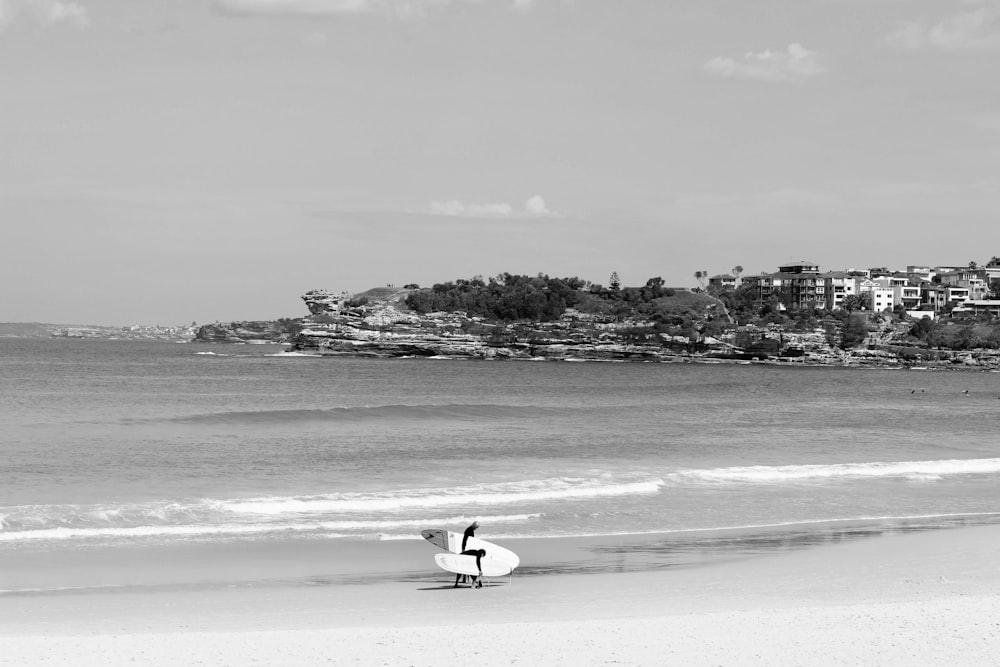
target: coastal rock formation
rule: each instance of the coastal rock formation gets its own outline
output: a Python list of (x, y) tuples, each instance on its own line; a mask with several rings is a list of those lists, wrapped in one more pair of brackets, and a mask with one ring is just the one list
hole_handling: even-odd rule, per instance
[(861, 348), (844, 350), (835, 345), (839, 332), (826, 322), (826, 328), (793, 333), (775, 325), (739, 327), (717, 338), (697, 335), (683, 336), (660, 333), (654, 322), (567, 310), (559, 319), (548, 322), (493, 322), (460, 312), (415, 313), (406, 306), (408, 290), (385, 287), (356, 295), (315, 289), (302, 296), (310, 314), (300, 319), (220, 323), (199, 328), (195, 341), (240, 343), (267, 342), (290, 344), (290, 349), (323, 356), (427, 357), (482, 359), (694, 361), (704, 360), (861, 366), (931, 366), (953, 368), (1000, 368), (1000, 353), (994, 350), (961, 351), (933, 350), (899, 343), (900, 333), (885, 327), (872, 334)]
[[(493, 323), (461, 313), (430, 313), (419, 315), (406, 308), (404, 301), (408, 290), (381, 290), (349, 299), (338, 299), (335, 308), (316, 290), (303, 296), (312, 314), (304, 318), (301, 331), (292, 339), (292, 350), (317, 354), (386, 357), (434, 357), (486, 359), (665, 360), (693, 351), (703, 351), (713, 346), (684, 338), (661, 335), (630, 341), (625, 333), (650, 323), (595, 316), (568, 310), (559, 320), (552, 322)], [(719, 341), (714, 341), (715, 349), (728, 347)]]
[(320, 315), (330, 313), (338, 313), (351, 296), (346, 292), (334, 292), (326, 290), (317, 289), (308, 291), (301, 297), (305, 303), (311, 315)]
[(280, 320), (276, 321), (245, 321), (209, 324), (199, 327), (194, 337), (194, 342), (225, 343), (287, 343), (298, 330), (298, 320)]

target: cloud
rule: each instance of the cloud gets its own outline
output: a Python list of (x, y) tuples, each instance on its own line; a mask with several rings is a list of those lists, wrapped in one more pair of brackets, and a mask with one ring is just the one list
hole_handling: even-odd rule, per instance
[(62, 25), (68, 25), (79, 28), (86, 27), (90, 22), (89, 16), (85, 7), (77, 2), (70, 2), (59, 0), (0, 0), (0, 30), (20, 19), (32, 22), (43, 27)]
[(960, 12), (934, 24), (928, 24), (922, 21), (912, 21), (901, 24), (884, 39), (888, 45), (906, 50), (934, 49), (944, 51), (980, 51), (1000, 49), (1000, 7), (994, 6)]
[(525, 218), (562, 217), (558, 213), (548, 209), (543, 198), (537, 195), (527, 199), (522, 210), (516, 210), (512, 205), (505, 203), (467, 204), (456, 200), (444, 201), (431, 201), (430, 206), (431, 213), (438, 215), (458, 217), (493, 218)]
[(291, 15), (308, 16), (328, 16), (376, 11), (378, 3), (373, 0), (213, 0), (213, 8), (225, 14), (248, 16)]
[(525, 203), (525, 211), (529, 216), (536, 217), (558, 217), (558, 214), (548, 209), (543, 198), (537, 195), (528, 199)]
[(704, 69), (711, 74), (724, 77), (749, 79), (772, 83), (799, 83), (806, 79), (823, 73), (825, 69), (820, 63), (817, 52), (811, 51), (797, 43), (791, 43), (784, 52), (766, 50), (758, 53), (748, 52), (739, 60), (723, 57), (713, 58), (704, 64)]
[[(376, 14), (404, 20), (422, 18), (430, 12), (446, 8), (452, 5), (485, 4), (485, 0), (212, 0), (212, 7), (221, 14), (234, 16), (315, 17), (332, 17), (361, 14)], [(517, 10), (528, 10), (540, 4), (541, 0), (504, 0), (504, 4)]]

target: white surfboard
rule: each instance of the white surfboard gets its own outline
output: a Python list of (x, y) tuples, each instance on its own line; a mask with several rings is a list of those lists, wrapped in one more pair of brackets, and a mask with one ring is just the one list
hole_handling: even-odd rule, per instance
[[(447, 552), (435, 554), (435, 561), (439, 567), (451, 573), (475, 576), (479, 576), (479, 571), (476, 566), (476, 556), (457, 554)], [(509, 575), (514, 568), (509, 565), (486, 556), (480, 560), (483, 575), (489, 577), (497, 577)]]
[[(485, 549), (487, 553), (487, 558), (504, 562), (512, 570), (519, 566), (520, 559), (514, 552), (486, 540), (470, 536), (466, 544), (466, 550), (477, 549)], [(455, 554), (460, 554), (462, 550), (462, 544), (463, 534), (439, 529), (429, 529), (421, 532), (422, 536), (435, 546)]]

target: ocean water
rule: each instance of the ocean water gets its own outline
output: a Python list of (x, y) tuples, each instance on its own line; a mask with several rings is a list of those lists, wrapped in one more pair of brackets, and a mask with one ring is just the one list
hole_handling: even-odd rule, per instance
[(493, 362), (433, 359), (323, 358), (289, 354), (273, 345), (220, 345), (0, 338), (0, 559), (31, 553), (201, 544), (223, 546), (293, 541), (418, 539), (422, 527), (461, 529), (475, 518), (491, 540), (628, 534), (699, 535), (698, 548), (723, 548), (734, 534), (747, 549), (759, 541), (828, 539), (831, 530), (878, 531), (1000, 521), (1000, 373), (785, 367), (764, 364)]

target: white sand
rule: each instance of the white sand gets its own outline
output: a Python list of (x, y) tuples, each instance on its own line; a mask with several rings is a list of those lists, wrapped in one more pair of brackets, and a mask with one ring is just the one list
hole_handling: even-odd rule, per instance
[(705, 567), (634, 573), (521, 577), (478, 590), (450, 588), (445, 576), (439, 583), (387, 581), (379, 584), (302, 588), (193, 590), (189, 592), (0, 597), (0, 664), (23, 665), (245, 665), (359, 664), (364, 665), (997, 665), (1000, 661), (1000, 525), (881, 537)]

